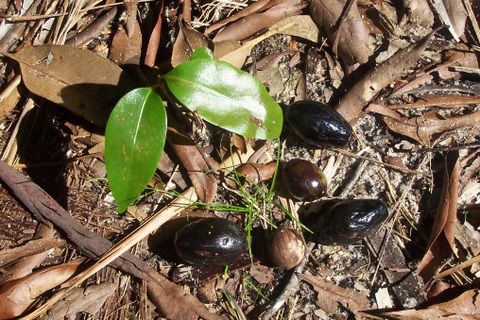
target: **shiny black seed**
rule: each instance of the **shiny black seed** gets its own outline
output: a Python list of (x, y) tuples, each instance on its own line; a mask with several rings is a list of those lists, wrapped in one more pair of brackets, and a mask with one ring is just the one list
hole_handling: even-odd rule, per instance
[(367, 236), (374, 233), (388, 216), (388, 211), (384, 203), (380, 200), (368, 199), (356, 199), (352, 200), (342, 200), (331, 207), (329, 211), (321, 216), (314, 227), (315, 235), (315, 241), (321, 244), (331, 245), (332, 244), (343, 245), (355, 243)]
[(352, 133), (352, 129), (349, 123), (337, 112), (332, 108), (324, 104), (315, 101), (303, 100), (292, 103), (289, 107), (286, 113), (286, 118), (288, 123), (295, 133), (309, 143), (318, 146), (334, 146), (338, 147), (345, 146), (351, 138)]
[(191, 223), (187, 225), (177, 232), (175, 238), (175, 248), (178, 255), (184, 260), (192, 264), (217, 265), (226, 265), (235, 262), (246, 249), (246, 238), (244, 230), (240, 227), (225, 219), (217, 218), (204, 218)]

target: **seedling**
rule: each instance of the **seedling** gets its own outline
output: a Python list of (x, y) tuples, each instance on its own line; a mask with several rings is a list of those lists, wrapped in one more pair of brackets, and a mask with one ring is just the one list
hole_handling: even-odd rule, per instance
[[(211, 52), (205, 48), (200, 48), (193, 53), (190, 59), (161, 77), (160, 81), (164, 82), (171, 93), (179, 102), (208, 122), (245, 137), (268, 140), (278, 138), (282, 130), (283, 121), (282, 110), (259, 81), (249, 74), (225, 62), (215, 60)], [(165, 106), (161, 95), (153, 88), (138, 88), (129, 92), (118, 101), (108, 120), (105, 136), (105, 162), (109, 184), (117, 203), (117, 210), (122, 213), (143, 192), (153, 175), (164, 148), (167, 129), (167, 119)]]

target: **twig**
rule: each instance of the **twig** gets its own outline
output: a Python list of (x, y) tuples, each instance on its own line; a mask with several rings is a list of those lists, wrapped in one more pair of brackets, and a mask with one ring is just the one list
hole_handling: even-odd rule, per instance
[(365, 160), (369, 162), (374, 163), (406, 174), (412, 174), (426, 176), (429, 174), (416, 170), (412, 170), (407, 168), (401, 167), (400, 167), (386, 163), (383, 162), (370, 157), (358, 155), (350, 152), (346, 150), (338, 149), (332, 149), (335, 151), (341, 154), (351, 157)]
[(17, 88), (21, 81), (21, 77), (20, 74), (17, 74), (10, 82), (0, 94), (0, 103), (4, 101), (13, 91), (16, 87)]
[(456, 266), (446, 270), (436, 275), (431, 278), (436, 280), (440, 279), (457, 272), (474, 264), (480, 262), (480, 255), (476, 255), (478, 256), (473, 257), (468, 260), (463, 262), (460, 264)]

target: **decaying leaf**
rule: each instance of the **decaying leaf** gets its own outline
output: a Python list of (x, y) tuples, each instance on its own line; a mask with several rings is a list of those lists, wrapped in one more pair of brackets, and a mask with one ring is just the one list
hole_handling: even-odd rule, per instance
[(171, 59), (171, 63), (173, 68), (189, 59), (192, 52), (196, 49), (202, 47), (209, 47), (208, 38), (201, 33), (193, 29), (188, 28), (184, 24), (180, 22), (179, 25), (179, 32), (174, 44)]
[(72, 320), (77, 319), (80, 313), (94, 314), (101, 308), (107, 298), (113, 294), (116, 288), (115, 284), (107, 282), (95, 285), (91, 285), (86, 288), (79, 287), (72, 290), (61, 300), (55, 304), (53, 306), (46, 314), (39, 318), (39, 320)]
[(383, 120), (390, 130), (413, 139), (427, 146), (431, 146), (433, 143), (435, 138), (447, 131), (465, 127), (474, 126), (480, 121), (480, 111), (475, 112), (466, 115), (448, 118), (441, 118), (434, 112), (426, 113), (420, 117), (408, 119), (400, 116), (391, 109), (376, 104), (368, 108), (368, 110), (383, 115)]
[(49, 238), (42, 238), (37, 240), (32, 240), (22, 246), (8, 249), (4, 249), (0, 251), (0, 267), (5, 265), (11, 262), (26, 256), (32, 255), (49, 250), (50, 249), (64, 245), (65, 241), (59, 239)]
[(449, 153), (446, 158), (445, 169), (443, 179), (442, 191), (437, 211), (431, 233), (427, 251), (417, 269), (418, 274), (426, 281), (430, 280), (438, 269), (442, 267), (446, 262), (445, 260), (450, 257), (455, 250), (455, 233), (457, 221), (457, 208), (458, 190), (460, 165), (458, 161), (458, 153)]
[(269, 0), (261, 0), (254, 2), (247, 7), (232, 15), (226, 18), (216, 22), (209, 26), (205, 31), (205, 36), (221, 28), (226, 25), (251, 14), (259, 11), (264, 10), (276, 4), (280, 3), (285, 0), (277, 0), (273, 1)]
[[(278, 34), (286, 34), (300, 37), (314, 42), (318, 42), (318, 28), (314, 27), (306, 16), (295, 16), (293, 17), (289, 17), (281, 21), (269, 28), (267, 32), (256, 38), (245, 42), (241, 46), (238, 42), (232, 41), (223, 41), (214, 43), (214, 56), (219, 60), (228, 62), (236, 67), (241, 68), (250, 53), (252, 48), (257, 44), (269, 37)], [(312, 27), (314, 28), (309, 30), (306, 29)]]
[(313, 19), (319, 26), (323, 30), (327, 33), (330, 44), (334, 44), (337, 36), (336, 33), (340, 32), (338, 39), (338, 56), (343, 63), (348, 66), (358, 63), (362, 64), (366, 62), (372, 53), (372, 50), (369, 45), (369, 32), (361, 17), (360, 13), (357, 6), (357, 1), (354, 0), (351, 8), (343, 21), (344, 26), (338, 30), (335, 27), (347, 2), (346, 0), (339, 1), (337, 0), (310, 0), (309, 5)]
[(360, 114), (362, 110), (380, 91), (391, 83), (398, 80), (404, 72), (413, 67), (421, 56), (427, 45), (430, 36), (428, 36), (406, 48), (400, 50), (388, 59), (370, 71), (348, 91), (344, 97), (340, 101), (336, 109), (347, 121), (351, 122)]
[(19, 316), (33, 303), (38, 296), (64, 282), (74, 274), (84, 259), (79, 259), (59, 265), (45, 268), (35, 272), (23, 278), (4, 283), (0, 288), (0, 301), (3, 301), (0, 305), (0, 319), (7, 319)]
[(403, 0), (403, 4), (406, 10), (406, 15), (408, 18), (408, 20), (414, 24), (417, 24), (426, 28), (430, 28), (434, 22), (434, 17), (427, 0)]
[(331, 314), (338, 314), (338, 307), (340, 304), (355, 314), (362, 310), (370, 309), (370, 303), (368, 297), (359, 292), (352, 289), (343, 288), (321, 278), (306, 274), (299, 274), (298, 278), (311, 284), (317, 292), (317, 305), (325, 311)]
[(287, 17), (299, 14), (304, 5), (304, 0), (284, 0), (262, 12), (253, 13), (241, 18), (227, 26), (219, 32), (217, 34), (213, 39), (214, 42), (231, 41), (238, 41), (243, 40), (255, 34), (256, 32), (274, 25)]
[[(119, 67), (110, 61), (86, 50), (60, 45), (43, 45), (37, 46), (24, 47), (14, 55), (7, 55), (19, 63), (22, 71), (22, 78), (27, 88), (35, 94), (61, 105), (96, 125), (103, 127), (106, 123), (111, 110), (123, 94), (135, 87), (134, 83), (127, 77)], [(81, 65), (81, 68), (74, 67)]]
[(212, 171), (212, 166), (216, 165), (213, 160), (208, 158), (194, 143), (188, 136), (179, 131), (180, 125), (169, 118), (169, 125), (167, 141), (187, 171), (190, 179), (196, 191), (198, 198), (202, 201), (207, 203), (212, 202), (216, 195), (218, 182)]
[(474, 290), (469, 290), (463, 293), (459, 296), (449, 301), (432, 305), (425, 309), (417, 310), (413, 309), (398, 311), (382, 313), (383, 316), (394, 319), (405, 320), (428, 320), (433, 319), (464, 320), (478, 320), (480, 312), (480, 293), (478, 289), (472, 289)]
[(142, 44), (142, 36), (141, 29), (138, 23), (134, 18), (133, 23), (132, 35), (128, 36), (127, 32), (123, 26), (119, 26), (119, 27), (113, 38), (109, 54), (109, 59), (119, 65), (130, 64), (137, 65), (141, 64), (140, 63)]
[(463, 1), (453, 0), (433, 0), (432, 5), (437, 12), (438, 16), (445, 26), (447, 26), (454, 39), (459, 42), (459, 38), (463, 36), (465, 28), (467, 17), (467, 13), (463, 3)]

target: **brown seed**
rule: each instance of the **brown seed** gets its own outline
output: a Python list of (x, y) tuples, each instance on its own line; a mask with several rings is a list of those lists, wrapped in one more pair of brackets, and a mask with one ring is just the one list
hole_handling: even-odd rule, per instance
[(282, 267), (286, 269), (292, 269), (300, 263), (304, 257), (305, 249), (302, 239), (302, 237), (299, 232), (293, 229), (285, 227), (281, 227), (274, 232), (268, 243), (268, 255), (271, 261), (275, 266)]
[(313, 201), (318, 199), (326, 193), (327, 185), (327, 181), (325, 176), (318, 166), (308, 161), (300, 159), (294, 159), (289, 161), (283, 166), (282, 175), (282, 180), (287, 190), (294, 199), (302, 201)]

